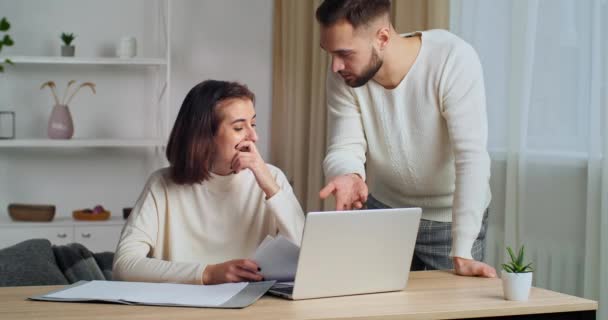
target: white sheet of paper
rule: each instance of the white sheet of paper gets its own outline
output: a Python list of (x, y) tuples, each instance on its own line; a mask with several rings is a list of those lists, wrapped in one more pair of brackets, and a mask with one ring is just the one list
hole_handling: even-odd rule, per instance
[(253, 260), (256, 261), (261, 269), (261, 273), (266, 280), (289, 281), (294, 281), (299, 255), (299, 247), (280, 235), (278, 237), (274, 238), (268, 236), (260, 245), (254, 254)]
[(261, 250), (270, 243), (276, 240), (275, 239), (275, 238), (269, 235), (267, 235), (265, 239), (260, 244), (256, 250), (256, 252), (260, 251)]
[(119, 281), (92, 281), (85, 284), (55, 293), (46, 296), (50, 298), (78, 299), (101, 300), (120, 300), (137, 303), (175, 305), (220, 306), (238, 293), (247, 286), (247, 283), (232, 283), (217, 285), (195, 285), (160, 283), (125, 282)]

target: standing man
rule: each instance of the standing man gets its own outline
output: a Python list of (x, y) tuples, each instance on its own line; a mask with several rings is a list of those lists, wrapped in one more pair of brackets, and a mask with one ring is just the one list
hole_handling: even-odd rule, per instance
[(316, 17), (321, 26), (321, 47), (331, 55), (331, 69), (327, 77), (327, 92), (329, 144), (323, 168), (329, 183), (319, 192), (322, 199), (334, 194), (338, 211), (362, 208), (366, 202), (368, 208), (421, 207), (423, 211), (412, 266), (413, 270), (436, 269), (454, 269), (458, 275), (496, 277), (496, 270), (483, 262), (488, 207), (491, 197), (489, 185), (490, 161), (486, 148), (487, 126), (483, 73), (478, 56), (471, 46), (456, 36), (444, 30), (423, 31), (402, 36), (395, 31), (390, 22), (390, 0), (326, 0), (317, 8)]

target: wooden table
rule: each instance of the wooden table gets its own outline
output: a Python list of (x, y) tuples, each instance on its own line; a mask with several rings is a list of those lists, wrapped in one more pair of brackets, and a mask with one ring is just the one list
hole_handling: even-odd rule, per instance
[(428, 271), (426, 272), (412, 272), (407, 289), (401, 292), (386, 293), (296, 301), (291, 301), (265, 296), (250, 307), (235, 310), (167, 307), (137, 306), (97, 303), (69, 303), (28, 301), (27, 297), (48, 292), (60, 287), (54, 286), (14, 287), (0, 288), (0, 319), (160, 319), (374, 319), (448, 319), (471, 318), (503, 319), (595, 319), (597, 302), (533, 287), (529, 302), (514, 302), (503, 300), (501, 280), (456, 276), (446, 271)]

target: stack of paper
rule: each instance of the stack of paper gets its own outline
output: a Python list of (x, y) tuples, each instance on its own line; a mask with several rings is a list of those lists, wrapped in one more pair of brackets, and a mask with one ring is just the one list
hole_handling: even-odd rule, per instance
[(289, 281), (293, 281), (295, 277), (297, 267), (300, 248), (284, 237), (280, 235), (275, 238), (267, 236), (257, 249), (252, 259), (257, 262), (258, 266), (261, 268), (261, 272), (265, 280), (274, 280), (282, 282)]
[(161, 283), (153, 283), (110, 281), (81, 281), (68, 287), (43, 295), (31, 297), (32, 300), (73, 302), (92, 301), (100, 301), (127, 304), (134, 304), (168, 306), (197, 307), (233, 308), (243, 308), (251, 304), (261, 297), (275, 282), (269, 281), (250, 283), (230, 283), (218, 285), (196, 285)]

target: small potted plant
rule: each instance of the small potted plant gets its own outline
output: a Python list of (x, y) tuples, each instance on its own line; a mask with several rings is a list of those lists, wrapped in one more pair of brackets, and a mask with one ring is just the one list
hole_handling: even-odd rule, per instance
[(528, 299), (532, 283), (533, 272), (532, 263), (525, 263), (524, 259), (524, 246), (522, 245), (516, 256), (514, 252), (510, 247), (507, 247), (507, 251), (511, 260), (510, 262), (501, 265), (503, 269), (501, 275), (504, 295), (507, 300), (520, 301), (525, 301)]
[(75, 35), (72, 33), (65, 33), (65, 32), (61, 34), (61, 41), (62, 39), (64, 45), (61, 46), (61, 55), (65, 57), (73, 57), (75, 54), (75, 48), (73, 44), (72, 46), (72, 42), (75, 38)]

